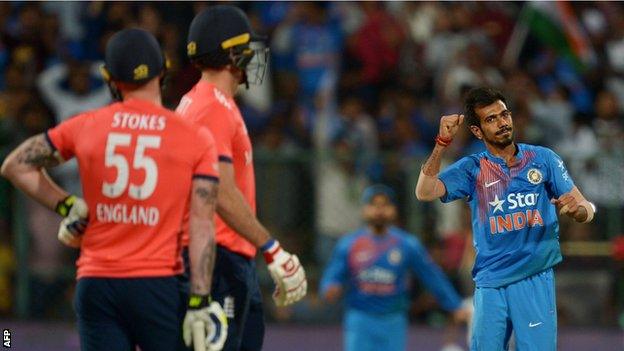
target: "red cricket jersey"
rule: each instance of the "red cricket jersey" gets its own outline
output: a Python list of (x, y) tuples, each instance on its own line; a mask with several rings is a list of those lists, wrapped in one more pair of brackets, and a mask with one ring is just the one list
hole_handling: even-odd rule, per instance
[[(176, 112), (200, 126), (208, 128), (214, 137), (220, 162), (232, 162), (235, 175), (235, 183), (254, 213), (256, 212), (254, 171), (252, 159), (252, 146), (241, 114), (234, 100), (219, 90), (213, 84), (200, 80), (181, 100)], [(216, 239), (218, 244), (227, 248), (231, 251), (238, 253), (250, 258), (255, 256), (256, 252), (255, 246), (241, 236), (231, 228), (217, 215), (216, 222)]]
[(183, 269), (181, 262), (181, 238), (183, 217), (187, 208), (193, 177), (199, 177), (218, 180), (217, 153), (212, 137), (206, 129), (198, 128), (171, 111), (147, 101), (131, 99), (78, 115), (70, 119), (47, 132), (48, 139), (66, 160), (75, 156), (78, 161), (84, 196), (89, 208), (89, 222), (82, 241), (80, 256), (77, 262), (77, 277), (135, 277), (168, 276), (180, 273)]

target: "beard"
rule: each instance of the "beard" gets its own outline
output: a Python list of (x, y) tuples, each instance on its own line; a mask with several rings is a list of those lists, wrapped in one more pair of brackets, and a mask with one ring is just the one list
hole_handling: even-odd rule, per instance
[(384, 218), (373, 218), (375, 219), (371, 219), (367, 220), (367, 224), (375, 229), (380, 231), (387, 227), (392, 223), (388, 220)]
[[(489, 144), (494, 146), (498, 148), (504, 148), (512, 144), (514, 140), (513, 128), (509, 127), (497, 132), (494, 137), (491, 138), (484, 135), (484, 140)], [(509, 132), (509, 136), (500, 137), (503, 134), (507, 132)]]

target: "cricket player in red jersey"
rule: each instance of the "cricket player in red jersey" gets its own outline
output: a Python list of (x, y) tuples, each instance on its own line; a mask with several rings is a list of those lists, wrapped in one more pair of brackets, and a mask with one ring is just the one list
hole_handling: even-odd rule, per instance
[(304, 271), (297, 257), (283, 250), (256, 218), (255, 185), (251, 143), (241, 114), (233, 98), (240, 84), (261, 82), (269, 49), (252, 49), (249, 44), (258, 39), (253, 33), (246, 15), (238, 8), (226, 5), (216, 5), (208, 8), (197, 15), (190, 25), (187, 49), (188, 56), (195, 66), (202, 71), (201, 79), (180, 101), (177, 112), (198, 125), (207, 127), (211, 131), (216, 143), (219, 158), (220, 188), (218, 197), (216, 227), (217, 253), (212, 290), (212, 297), (223, 305), (229, 320), (228, 337), (224, 350), (261, 350), (264, 336), (264, 321), (254, 257), (258, 248), (262, 250), (270, 273), (276, 285), (273, 299), (279, 307), (299, 301), (306, 294), (307, 284)]
[[(219, 329), (226, 334), (226, 316), (218, 303), (209, 300), (215, 250), (213, 217), (217, 199), (218, 174), (216, 150), (210, 133), (193, 125), (161, 106), (160, 81), (165, 69), (165, 61), (157, 41), (150, 33), (139, 29), (127, 29), (114, 34), (107, 44), (104, 73), (113, 94), (119, 101), (103, 108), (78, 115), (51, 129), (27, 140), (9, 155), (2, 166), (2, 174), (27, 194), (65, 217), (59, 232), (59, 239), (69, 246), (80, 247), (80, 257), (77, 262), (77, 281), (75, 303), (82, 350), (127, 351), (173, 350), (183, 347), (179, 313), (188, 307), (179, 294), (177, 276), (182, 270), (180, 236), (186, 201), (190, 201), (190, 235), (191, 295), (183, 329), (188, 337), (193, 324), (202, 325), (207, 333)], [(78, 160), (85, 200), (69, 195), (48, 177), (45, 168), (55, 166), (73, 157)]]

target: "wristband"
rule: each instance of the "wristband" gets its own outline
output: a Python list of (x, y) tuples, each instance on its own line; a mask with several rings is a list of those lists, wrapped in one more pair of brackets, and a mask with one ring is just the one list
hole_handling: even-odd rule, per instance
[(210, 305), (212, 301), (211, 296), (210, 294), (206, 295), (201, 295), (191, 294), (190, 298), (189, 296), (188, 307), (191, 309), (200, 309), (206, 307)]
[(68, 214), (77, 199), (77, 197), (73, 195), (70, 195), (58, 202), (55, 208), (55, 212), (62, 216), (63, 217), (67, 217)]
[(263, 255), (267, 264), (269, 264), (273, 262), (273, 258), (276, 253), (280, 250), (280, 245), (278, 241), (274, 239), (270, 239), (269, 241), (262, 246), (261, 247), (262, 252), (263, 250)]
[(580, 223), (588, 223), (593, 220), (596, 210), (596, 208), (594, 204), (592, 202), (586, 201), (582, 206), (584, 207), (587, 213), (587, 216), (585, 220)]
[(435, 139), (436, 144), (445, 147), (449, 145), (450, 145), (453, 140), (452, 138), (444, 138), (438, 134)]
[(264, 252), (271, 248), (276, 241), (275, 239), (269, 239), (267, 242), (260, 247), (260, 250)]

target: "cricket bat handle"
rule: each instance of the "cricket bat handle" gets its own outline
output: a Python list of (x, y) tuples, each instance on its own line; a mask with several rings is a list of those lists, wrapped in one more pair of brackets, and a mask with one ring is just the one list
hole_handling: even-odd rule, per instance
[(205, 340), (206, 337), (205, 332), (205, 327), (203, 321), (195, 321), (192, 325), (192, 331), (194, 351), (206, 351), (206, 347)]

